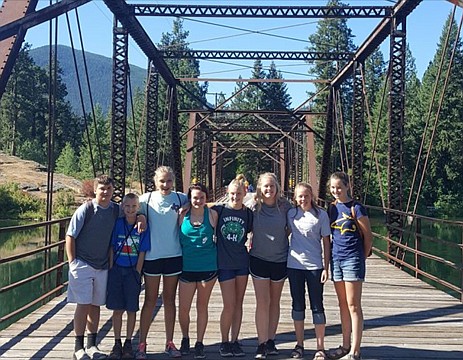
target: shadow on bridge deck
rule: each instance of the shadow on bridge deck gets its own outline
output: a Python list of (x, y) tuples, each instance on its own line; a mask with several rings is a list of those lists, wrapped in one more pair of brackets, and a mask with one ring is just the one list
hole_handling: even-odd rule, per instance
[[(367, 279), (364, 289), (363, 303), (365, 319), (365, 329), (362, 350), (363, 359), (463, 359), (463, 305), (456, 299), (412, 277), (390, 265), (380, 258), (374, 256), (368, 260)], [(4, 330), (0, 332), (0, 358), (5, 359), (71, 359), (74, 342), (72, 327), (73, 305), (66, 305), (65, 296), (61, 296)], [(276, 342), (280, 350), (280, 355), (270, 357), (276, 359), (285, 359), (290, 357), (290, 352), (296, 342), (291, 317), (291, 302), (288, 287), (286, 283), (281, 303), (281, 315)], [(217, 284), (213, 291), (209, 308), (209, 323), (205, 339), (207, 359), (219, 359), (218, 348), (220, 341), (219, 321), (221, 309), (221, 298), (219, 286)], [(257, 341), (254, 320), (255, 298), (250, 280), (244, 307), (243, 325), (240, 338), (247, 356), (243, 359), (252, 359)], [(341, 332), (336, 298), (332, 284), (328, 282), (325, 289), (325, 304), (327, 320), (326, 339), (326, 347), (337, 347), (341, 341)], [(159, 298), (148, 340), (149, 359), (166, 359), (163, 349), (165, 341), (162, 304)], [(102, 308), (101, 329), (99, 338), (101, 350), (109, 352), (113, 343), (110, 316), (110, 312)], [(315, 349), (314, 333), (309, 310), (306, 319), (305, 345), (306, 349), (306, 358), (311, 358)], [(195, 338), (195, 312), (192, 308), (190, 333), (193, 343)], [(181, 333), (177, 323), (175, 335), (176, 342), (180, 343)]]

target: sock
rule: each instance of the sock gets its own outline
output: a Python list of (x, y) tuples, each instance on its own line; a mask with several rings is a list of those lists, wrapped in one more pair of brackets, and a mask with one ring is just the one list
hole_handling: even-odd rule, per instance
[(75, 351), (77, 351), (84, 348), (84, 335), (80, 335), (82, 336), (75, 336)]
[(122, 346), (122, 343), (120, 337), (119, 339), (115, 339), (115, 344), (118, 344)]
[(95, 333), (91, 334), (87, 334), (87, 348), (89, 348), (93, 346), (96, 346), (96, 340), (97, 334)]
[(125, 344), (131, 345), (131, 339), (126, 339), (124, 343)]

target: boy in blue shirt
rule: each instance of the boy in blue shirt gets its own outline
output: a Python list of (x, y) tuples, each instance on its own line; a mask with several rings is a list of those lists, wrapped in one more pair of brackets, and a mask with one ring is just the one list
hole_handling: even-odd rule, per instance
[[(115, 343), (109, 357), (111, 359), (133, 359), (134, 355), (131, 341), (134, 330), (136, 319), (136, 313), (139, 309), (139, 296), (141, 288), (141, 274), (146, 251), (150, 250), (151, 245), (148, 231), (138, 232), (136, 219), (139, 208), (139, 200), (137, 195), (133, 193), (125, 194), (122, 202), (122, 206), (124, 217), (118, 219), (113, 230), (111, 243), (113, 250), (110, 254), (110, 268), (108, 276), (108, 288), (106, 304), (107, 308), (113, 310), (112, 320), (115, 338)], [(125, 310), (127, 313), (127, 322), (126, 339), (123, 346), (121, 340), (122, 317)]]

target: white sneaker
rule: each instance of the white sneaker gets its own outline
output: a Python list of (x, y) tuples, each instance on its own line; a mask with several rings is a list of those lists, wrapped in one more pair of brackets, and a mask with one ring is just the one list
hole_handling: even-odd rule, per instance
[(86, 352), (88, 355), (92, 360), (96, 360), (107, 359), (107, 355), (100, 351), (98, 347), (97, 346), (93, 346), (91, 347), (86, 349)]
[(89, 355), (86, 353), (84, 349), (77, 350), (79, 351), (74, 352), (73, 356), (73, 360), (89, 360), (91, 359)]

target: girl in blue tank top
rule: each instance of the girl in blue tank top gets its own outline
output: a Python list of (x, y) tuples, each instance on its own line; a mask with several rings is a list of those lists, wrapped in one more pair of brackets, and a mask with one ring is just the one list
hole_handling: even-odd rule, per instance
[(205, 358), (203, 340), (208, 320), (208, 304), (212, 290), (217, 278), (217, 248), (214, 239), (214, 232), (217, 222), (218, 215), (215, 210), (207, 208), (206, 202), (207, 196), (207, 188), (201, 184), (192, 184), (189, 189), (188, 196), (190, 203), (190, 208), (187, 213), (179, 218), (180, 232), (180, 241), (183, 257), (183, 270), (180, 276), (179, 293), (179, 322), (183, 336), (180, 351), (183, 355), (188, 355), (190, 351), (189, 329), (191, 304), (195, 293), (197, 292), (197, 302), (196, 306), (197, 314), (196, 324), (197, 328), (197, 340), (194, 348), (195, 358)]

